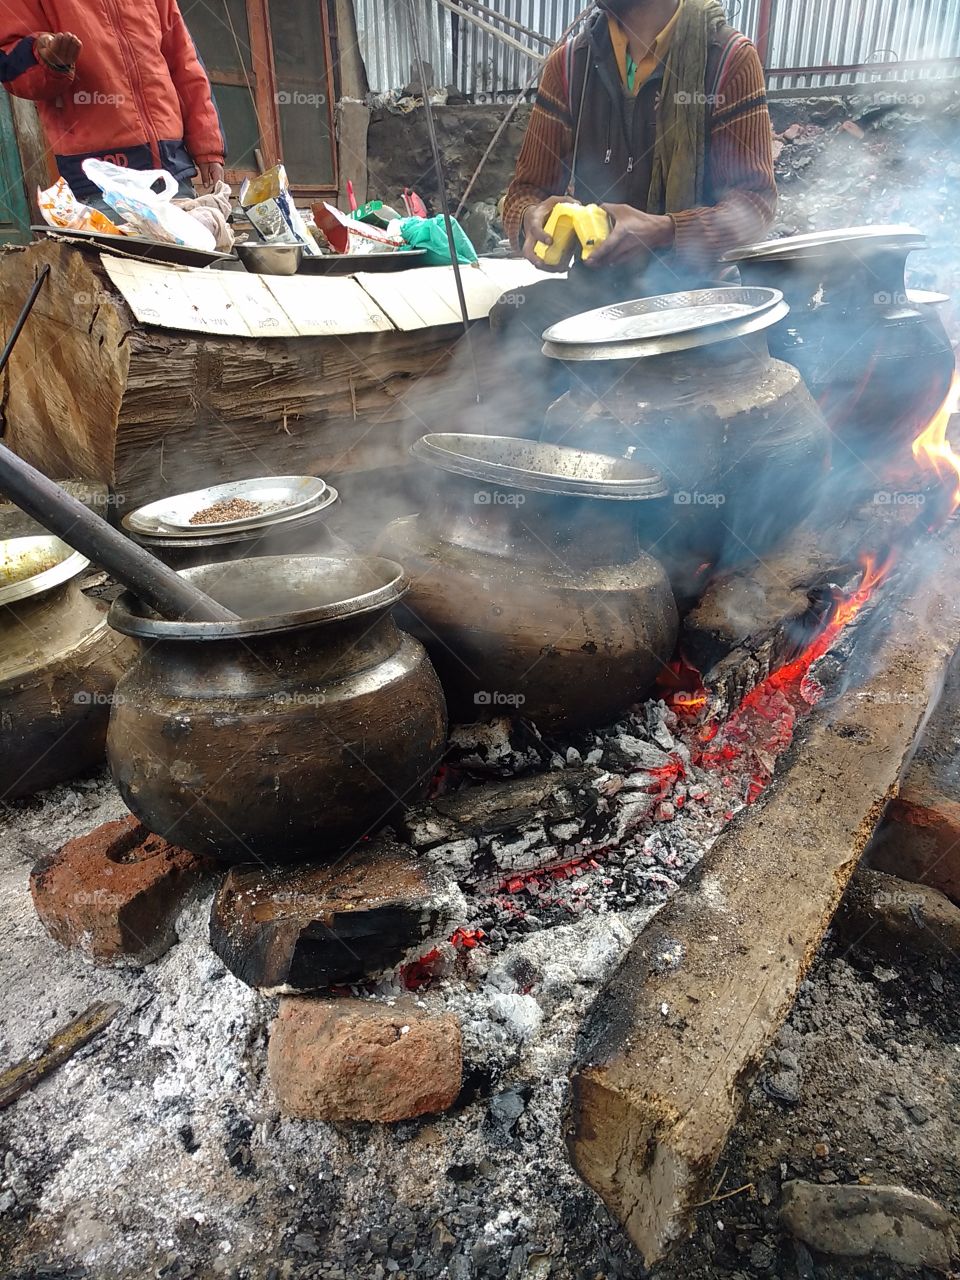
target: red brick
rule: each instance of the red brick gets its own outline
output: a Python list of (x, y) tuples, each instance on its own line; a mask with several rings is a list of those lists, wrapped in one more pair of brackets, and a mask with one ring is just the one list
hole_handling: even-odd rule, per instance
[(459, 1094), (462, 1082), (462, 1036), (458, 1020), (450, 1014), (429, 1015), (407, 1000), (390, 1007), (373, 1001), (329, 1000), (289, 997), (282, 1000), (279, 1015), (272, 1027), (268, 1052), (269, 1075), (283, 1115), (325, 1122), (360, 1121), (390, 1123), (450, 1109)]
[(209, 863), (151, 833), (132, 817), (106, 824), (89, 834), (66, 843), (58, 852), (39, 861), (31, 872), (30, 887), (36, 911), (49, 935), (64, 946), (80, 950), (99, 963), (118, 961), (147, 963), (162, 954), (176, 941), (174, 920)]

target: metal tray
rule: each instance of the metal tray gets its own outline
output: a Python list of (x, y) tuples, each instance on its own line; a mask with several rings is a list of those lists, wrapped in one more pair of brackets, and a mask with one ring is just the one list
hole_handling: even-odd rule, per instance
[(32, 225), (31, 231), (37, 235), (60, 238), (148, 261), (167, 264), (206, 267), (213, 263), (237, 260), (235, 255), (214, 251), (207, 251), (164, 243), (137, 236), (117, 236), (99, 232), (70, 230), (42, 225)]
[(385, 253), (359, 254), (326, 254), (320, 257), (305, 256), (297, 274), (328, 275), (336, 276), (363, 273), (383, 273), (409, 270), (422, 265), (427, 255), (426, 250), (407, 250)]
[(597, 309), (564, 321), (548, 329), (544, 335), (544, 354), (567, 361), (609, 360), (650, 356), (692, 349), (758, 332), (776, 323), (790, 313), (781, 291), (763, 287), (702, 289), (640, 299)]
[(904, 224), (888, 224), (835, 229), (756, 243), (728, 252), (721, 260), (732, 263), (751, 260), (792, 260), (806, 258), (856, 256), (860, 251), (884, 249), (908, 251), (927, 247), (928, 238), (924, 232)]
[(446, 472), (503, 487), (567, 496), (630, 501), (667, 497), (669, 490), (661, 475), (646, 464), (568, 447), (519, 438), (460, 434), (430, 434), (417, 441), (411, 451), (415, 457)]
[[(283, 477), (253, 479), (222, 484), (161, 500), (140, 508), (128, 517), (132, 529), (140, 533), (206, 536), (265, 526), (314, 507), (326, 497), (327, 485), (321, 478), (307, 476), (287, 476)], [(191, 517), (221, 500), (242, 499), (274, 508), (257, 515), (197, 525), (191, 523)]]
[(148, 548), (188, 549), (199, 550), (211, 547), (225, 547), (244, 542), (256, 542), (271, 534), (274, 530), (297, 522), (306, 528), (318, 522), (325, 511), (339, 500), (339, 492), (329, 486), (324, 499), (312, 507), (275, 521), (262, 524), (257, 527), (212, 535), (191, 536), (184, 531), (175, 532), (159, 529), (155, 532), (141, 532), (132, 526), (130, 514), (121, 520), (122, 527), (136, 542)]

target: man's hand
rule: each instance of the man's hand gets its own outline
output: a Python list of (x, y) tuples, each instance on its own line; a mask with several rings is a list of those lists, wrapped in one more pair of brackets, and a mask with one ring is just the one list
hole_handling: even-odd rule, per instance
[(551, 272), (565, 272), (568, 268), (569, 264), (552, 267), (546, 264), (535, 252), (537, 243), (541, 243), (549, 247), (553, 242), (552, 237), (547, 234), (544, 229), (552, 211), (556, 205), (564, 202), (571, 203), (568, 196), (552, 196), (539, 205), (528, 207), (523, 216), (523, 227), (525, 238), (523, 249), (523, 256), (540, 270)]
[(35, 49), (37, 57), (55, 70), (72, 71), (82, 50), (82, 43), (79, 38), (71, 33), (43, 33), (37, 37)]
[(217, 183), (223, 181), (225, 172), (223, 163), (217, 162), (200, 162), (198, 166), (201, 185), (212, 190), (215, 188)]
[(603, 204), (603, 208), (608, 214), (614, 224), (607, 240), (596, 249), (585, 265), (592, 268), (608, 267), (647, 259), (655, 252), (669, 249), (673, 245), (675, 231), (673, 221), (669, 216), (648, 214), (625, 204)]

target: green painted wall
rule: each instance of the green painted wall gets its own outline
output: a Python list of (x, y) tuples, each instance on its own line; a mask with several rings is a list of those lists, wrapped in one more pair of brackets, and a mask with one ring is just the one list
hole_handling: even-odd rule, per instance
[(30, 239), (29, 224), (30, 220), (24, 185), (23, 174), (15, 135), (10, 104), (6, 90), (0, 90), (0, 243), (27, 243)]

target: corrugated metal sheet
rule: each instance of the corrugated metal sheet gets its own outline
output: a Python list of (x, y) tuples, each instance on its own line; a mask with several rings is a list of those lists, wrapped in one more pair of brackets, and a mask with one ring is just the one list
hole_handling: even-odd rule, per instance
[[(960, 62), (941, 66), (908, 65), (960, 57), (960, 0), (773, 0), (767, 61), (772, 87), (816, 87), (881, 80), (900, 81), (960, 76)], [(537, 63), (445, 9), (434, 0), (415, 0), (427, 58), (442, 85), (453, 85), (480, 102), (512, 97), (527, 83)], [(355, 0), (361, 45), (371, 86), (376, 92), (400, 88), (410, 80), (412, 56), (407, 0)], [(487, 7), (556, 41), (585, 6), (586, 0), (483, 0)], [(731, 22), (754, 39), (758, 37), (763, 0), (727, 0), (726, 6)], [(550, 48), (510, 28), (503, 28), (535, 50), (545, 52)], [(856, 67), (855, 71), (832, 71), (832, 67)], [(828, 68), (820, 72), (803, 68)]]
[[(482, 102), (514, 97), (527, 83), (538, 66), (535, 61), (512, 49), (471, 23), (461, 20), (459, 24), (460, 50), (458, 65), (457, 88)], [(483, 0), (489, 8), (556, 42), (586, 6), (586, 0), (497, 0), (493, 4)], [(540, 54), (548, 54), (552, 45), (539, 43), (511, 28), (503, 28)]]
[[(371, 89), (377, 93), (399, 89), (410, 83), (414, 59), (408, 0), (354, 0), (357, 19), (358, 37)], [(452, 15), (434, 0), (415, 0), (424, 58), (433, 67), (437, 82), (445, 86), (453, 81), (453, 60)]]
[[(767, 62), (774, 87), (825, 86), (885, 80), (896, 81), (960, 76), (960, 64), (936, 66), (934, 60), (960, 57), (960, 0), (774, 0)], [(855, 67), (856, 71), (841, 71), (782, 73), (788, 68)], [(746, 0), (752, 10), (759, 10), (759, 0)]]

